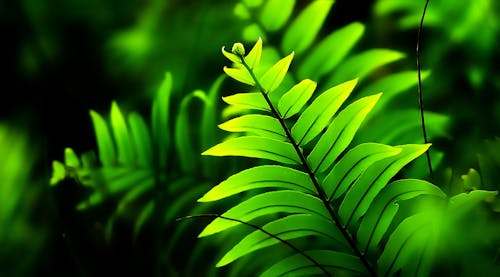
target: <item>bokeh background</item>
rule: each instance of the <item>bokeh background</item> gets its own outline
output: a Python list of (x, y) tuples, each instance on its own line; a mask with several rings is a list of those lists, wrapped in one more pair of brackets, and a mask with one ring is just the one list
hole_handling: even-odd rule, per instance
[[(112, 100), (118, 100), (122, 108), (147, 114), (153, 97), (167, 70), (175, 76), (173, 102), (178, 104), (184, 95), (196, 89), (208, 89), (221, 73), (225, 60), (220, 53), (220, 47), (240, 40), (245, 23), (232, 13), (237, 1), (223, 0), (214, 1), (148, 0), (113, 1), (87, 0), (20, 0), (0, 2), (0, 26), (3, 39), (0, 47), (2, 98), (0, 102), (0, 246), (0, 276), (32, 275), (79, 276), (98, 276), (106, 273), (147, 276), (155, 273), (154, 240), (145, 238), (134, 243), (130, 238), (131, 227), (125, 222), (119, 224), (112, 242), (105, 239), (103, 227), (107, 207), (87, 213), (78, 212), (74, 208), (85, 192), (74, 181), (55, 187), (49, 186), (53, 160), (62, 159), (64, 147), (69, 146), (79, 152), (97, 148), (88, 110), (107, 112)], [(453, 119), (448, 136), (434, 143), (446, 156), (442, 169), (450, 169), (455, 177), (465, 174), (469, 168), (480, 168), (480, 157), (491, 159), (488, 181), (493, 184), (497, 180), (500, 149), (495, 141), (500, 132), (500, 51), (498, 45), (500, 29), (500, 2), (493, 0), (460, 1), (434, 0), (429, 7), (423, 37), (422, 67), (433, 71), (423, 85), (426, 109), (448, 115)], [(359, 1), (337, 0), (322, 30), (328, 32), (354, 21), (364, 22), (367, 28), (358, 49), (387, 47), (406, 53), (408, 57), (387, 70), (416, 69), (415, 49), (417, 29), (424, 1), (383, 0)], [(311, 1), (302, 0), (296, 3), (297, 12)], [(413, 98), (400, 100), (418, 105), (416, 90)]]

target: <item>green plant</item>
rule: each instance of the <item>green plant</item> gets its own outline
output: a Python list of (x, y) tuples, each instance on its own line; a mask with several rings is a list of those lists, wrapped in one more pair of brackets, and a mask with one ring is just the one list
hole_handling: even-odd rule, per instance
[[(392, 275), (398, 273), (425, 276), (442, 265), (435, 263), (442, 254), (450, 255), (449, 261), (461, 256), (459, 252), (455, 255), (443, 250), (449, 245), (456, 249), (471, 242), (455, 241), (461, 234), (457, 227), (469, 218), (471, 210), (484, 200), (493, 197), (497, 192), (476, 190), (449, 198), (436, 186), (423, 180), (413, 179), (391, 180), (403, 167), (425, 152), (430, 145), (408, 144), (395, 147), (377, 143), (364, 143), (348, 148), (356, 132), (382, 94), (366, 96), (348, 105), (337, 113), (356, 85), (357, 80), (348, 81), (328, 89), (312, 98), (317, 84), (307, 78), (281, 94), (273, 96), (281, 87), (294, 56), (293, 52), (266, 69), (261, 67), (262, 43), (259, 39), (246, 57), (242, 44), (235, 44), (231, 53), (223, 49), (223, 54), (233, 63), (233, 67), (223, 68), (227, 75), (240, 82), (251, 86), (250, 92), (231, 95), (223, 98), (226, 103), (253, 109), (247, 113), (220, 125), (222, 129), (232, 132), (246, 132), (247, 135), (229, 139), (205, 151), (203, 155), (222, 156), (239, 156), (257, 158), (264, 163), (233, 175), (210, 190), (198, 201), (203, 202), (215, 201), (249, 190), (256, 190), (255, 196), (242, 201), (221, 215), (205, 215), (216, 218), (201, 232), (200, 237), (213, 235), (239, 225), (251, 226), (255, 230), (249, 234), (236, 232), (240, 238), (216, 265), (222, 266), (267, 247), (289, 247), (290, 252), (275, 252), (279, 257), (269, 258), (263, 276), (331, 274), (341, 271), (357, 275)], [(295, 247), (295, 242), (304, 248)], [(306, 104), (311, 97), (312, 103)], [(317, 240), (308, 240), (312, 236)]]
[[(256, 41), (260, 36), (267, 45), (263, 49), (262, 68), (269, 67), (288, 53), (295, 51), (294, 59), (298, 61), (298, 65), (291, 68), (290, 73), (286, 75), (282, 85), (270, 97), (276, 100), (292, 86), (301, 80), (307, 78), (317, 81), (319, 89), (324, 90), (345, 80), (358, 79), (358, 92), (353, 93), (353, 99), (359, 99), (369, 95), (375, 91), (384, 91), (384, 96), (368, 116), (367, 123), (356, 139), (356, 143), (375, 141), (392, 144), (422, 143), (420, 118), (415, 99), (409, 95), (416, 90), (417, 72), (413, 70), (397, 71), (393, 73), (386, 69), (388, 65), (403, 61), (406, 55), (400, 51), (384, 48), (375, 48), (363, 49), (358, 46), (365, 35), (366, 26), (360, 22), (353, 22), (334, 30), (326, 30), (325, 21), (335, 2), (331, 0), (312, 1), (296, 12), (296, 1), (292, 0), (282, 1), (278, 0), (262, 1), (240, 0), (234, 10), (237, 17), (248, 23), (242, 34), (244, 41)], [(448, 136), (450, 117), (437, 112), (425, 111), (430, 140)], [(427, 173), (421, 169), (426, 167), (425, 159), (419, 159), (410, 171), (416, 176), (425, 178)], [(443, 155), (439, 150), (434, 149), (431, 153), (434, 166), (438, 166)], [(430, 71), (423, 71), (421, 80), (426, 80), (430, 75)]]
[[(0, 188), (0, 245), (0, 275), (9, 276), (30, 275), (39, 253), (47, 238), (47, 227), (34, 221), (35, 213), (31, 207), (37, 204), (41, 189), (40, 182), (32, 176), (38, 158), (30, 146), (28, 136), (23, 132), (4, 123), (0, 123), (0, 177), (1, 181)], [(22, 261), (18, 261), (19, 257), (23, 257)]]
[[(183, 268), (171, 264), (176, 243), (184, 235), (189, 232), (188, 225), (173, 222), (179, 215), (192, 210), (191, 204), (197, 198), (213, 183), (211, 174), (217, 175), (220, 165), (212, 160), (197, 158), (200, 150), (216, 142), (217, 134), (214, 129), (217, 119), (217, 108), (216, 101), (223, 78), (218, 78), (208, 93), (198, 90), (183, 97), (174, 118), (174, 128), (170, 127), (172, 110), (170, 106), (173, 78), (168, 72), (152, 104), (150, 126), (142, 116), (135, 112), (125, 115), (115, 101), (111, 106), (109, 123), (97, 111), (89, 111), (93, 123), (98, 149), (98, 162), (93, 152), (88, 152), (78, 157), (71, 148), (65, 148), (65, 162), (53, 161), (53, 174), (50, 183), (56, 185), (69, 176), (82, 185), (90, 189), (90, 195), (77, 205), (77, 209), (82, 211), (111, 204), (114, 208), (106, 224), (106, 236), (108, 240), (112, 238), (115, 221), (126, 219), (134, 224), (133, 235), (135, 241), (145, 223), (149, 222), (153, 227), (159, 255), (158, 260), (169, 263), (166, 268), (172, 273)], [(200, 130), (192, 129), (192, 120), (190, 110), (194, 107), (201, 107), (201, 112), (195, 115), (202, 121), (194, 126)], [(207, 207), (198, 207), (193, 210), (204, 211)], [(195, 142), (192, 137), (200, 137)], [(163, 239), (168, 233), (168, 240)]]

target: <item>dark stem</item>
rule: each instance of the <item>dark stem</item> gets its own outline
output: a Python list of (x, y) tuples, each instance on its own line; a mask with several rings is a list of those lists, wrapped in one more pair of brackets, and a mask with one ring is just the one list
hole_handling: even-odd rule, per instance
[(175, 220), (178, 221), (186, 219), (201, 218), (205, 217), (210, 218), (219, 218), (240, 223), (244, 225), (248, 226), (260, 231), (269, 236), (277, 240), (286, 245), (296, 252), (304, 257), (310, 261), (324, 272), (327, 277), (332, 275), (320, 264), (313, 258), (287, 241), (282, 239), (279, 237), (267, 231), (261, 227), (257, 225), (237, 219), (231, 218), (216, 214), (201, 214), (199, 215), (186, 216)]
[[(419, 102), (422, 128), (424, 141), (427, 145), (428, 141), (425, 122), (424, 112), (422, 87), (421, 80), (421, 52), (420, 48), (421, 40), (421, 35), (423, 27), (424, 20), (426, 12), (429, 2), (429, 0), (426, 1), (419, 26), (418, 30), (417, 39), (416, 51), (417, 57), (417, 64), (418, 86)], [(433, 178), (433, 171), (430, 156), (430, 150), (426, 151), (427, 162), (431, 178)]]
[(272, 103), (265, 89), (263, 88), (252, 70), (245, 61), (243, 56), (240, 56), (242, 63), (249, 73), (255, 82), (257, 87), (265, 99), (272, 113), (279, 121), (287, 137), (294, 148), (300, 159), (301, 164), (311, 180), (318, 193), (318, 197), (320, 198), (331, 217), (334, 223), (339, 229), (354, 252), (360, 259), (372, 277), (373, 276), (378, 276), (368, 261), (358, 248), (348, 232), (342, 225), (340, 220), (334, 211), (329, 202), (325, 192), (320, 185), (313, 172), (309, 166), (305, 157), (299, 145), (295, 140), (286, 124), (284, 119)]

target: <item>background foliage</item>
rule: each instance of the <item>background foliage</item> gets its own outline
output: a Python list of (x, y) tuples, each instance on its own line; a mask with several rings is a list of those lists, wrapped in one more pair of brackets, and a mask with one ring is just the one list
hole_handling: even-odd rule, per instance
[[(220, 163), (217, 159), (203, 160), (193, 168), (189, 159), (225, 137), (214, 128), (200, 127), (203, 107), (218, 97), (233, 94), (237, 84), (225, 80), (214, 98), (209, 98), (210, 90), (226, 63), (219, 50), (222, 45), (229, 47), (234, 41), (254, 42), (259, 35), (279, 52), (266, 63), (271, 64), (290, 51), (281, 40), (288, 27), (286, 17), (294, 18), (313, 1), (295, 1), (293, 10), (280, 9), (281, 3), (262, 11), (261, 3), (281, 1), (189, 1), (167, 0), (129, 1), (46, 0), (3, 1), (0, 5), (1, 27), (6, 41), (0, 47), (0, 53), (5, 69), (2, 78), (4, 96), (0, 103), (0, 171), (0, 243), (7, 246), (0, 250), (0, 274), (19, 274), (94, 275), (101, 273), (150, 275), (156, 273), (189, 274), (195, 263), (204, 274), (238, 274), (249, 260), (244, 258), (233, 266), (215, 270), (213, 266), (236, 239), (224, 236), (209, 242), (197, 242), (195, 238), (207, 222), (203, 220), (179, 223), (144, 220), (143, 230), (133, 235), (140, 209), (125, 210), (120, 217), (113, 216), (123, 195), (110, 195), (99, 205), (83, 212), (75, 208), (96, 192), (95, 187), (84, 186), (87, 181), (74, 171), (64, 171), (64, 178), (58, 186), (49, 187), (53, 160), (64, 161), (65, 148), (70, 147), (76, 155), (99, 149), (94, 136), (94, 129), (88, 110), (93, 109), (107, 122), (111, 103), (126, 117), (134, 111), (149, 125), (152, 103), (167, 71), (173, 76), (169, 114), (171, 137), (169, 159), (176, 165), (168, 168), (170, 185), (186, 176), (195, 178), (179, 187), (194, 186), (200, 190), (187, 198), (194, 199), (204, 194), (201, 184), (211, 187), (231, 174), (256, 163), (248, 160), (229, 159), (224, 161), (224, 170), (207, 170), (205, 166)], [(422, 61), (426, 76), (424, 83), (425, 107), (429, 115), (429, 129), (434, 130), (432, 154), (435, 160), (436, 184), (450, 196), (475, 189), (498, 190), (500, 145), (498, 141), (500, 114), (500, 79), (497, 65), (500, 55), (496, 42), (500, 28), (500, 6), (495, 0), (467, 1), (431, 0), (424, 30)], [(330, 8), (309, 47), (314, 50), (317, 43), (345, 26), (363, 26), (363, 30), (343, 57), (339, 57), (339, 63), (371, 49), (390, 49), (402, 55), (362, 78), (355, 99), (380, 91), (395, 96), (379, 110), (373, 110), (372, 129), (361, 130), (356, 143), (374, 140), (393, 144), (421, 142), (418, 123), (413, 119), (417, 104), (414, 50), (417, 24), (424, 1), (387, 0), (365, 1), (362, 6), (353, 1), (339, 0)], [(487, 204), (470, 234), (479, 238), (487, 230), (498, 233), (498, 201)], [(173, 259), (168, 259), (168, 247), (170, 240), (165, 238), (163, 247), (155, 247), (157, 230), (175, 230), (182, 225), (184, 234), (175, 241), (184, 252)], [(425, 164), (418, 161), (413, 167), (405, 168), (401, 175), (428, 178)], [(340, 82), (359, 76), (331, 77), (341, 74), (332, 67), (321, 76), (307, 76), (321, 79), (325, 89), (330, 78)], [(216, 105), (213, 109), (215, 126), (236, 113)], [(498, 266), (499, 237), (492, 236), (483, 253), (494, 254)], [(230, 199), (210, 209), (221, 211), (235, 204), (239, 200)], [(139, 207), (155, 199), (148, 196), (137, 201)], [(298, 63), (306, 59), (299, 49), (294, 49)], [(28, 257), (21, 262), (11, 261), (17, 255)], [(291, 71), (301, 75), (301, 69), (292, 66)], [(242, 3), (251, 11), (250, 15), (241, 9)], [(386, 130), (400, 130), (389, 137)], [(182, 212), (179, 216), (188, 214), (193, 205)], [(252, 25), (257, 23), (261, 24), (259, 32)], [(97, 161), (102, 153), (95, 151)]]

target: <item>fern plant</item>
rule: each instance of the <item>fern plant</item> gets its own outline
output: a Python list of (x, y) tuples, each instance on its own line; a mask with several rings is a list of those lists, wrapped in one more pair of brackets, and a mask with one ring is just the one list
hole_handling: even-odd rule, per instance
[[(269, 97), (277, 101), (281, 95), (301, 80), (307, 78), (318, 81), (318, 89), (324, 90), (345, 80), (358, 79), (359, 90), (352, 95), (355, 100), (369, 95), (375, 90), (384, 90), (384, 96), (366, 119), (370, 122), (362, 128), (356, 142), (378, 141), (390, 144), (422, 143), (419, 110), (409, 93), (416, 91), (417, 71), (408, 70), (387, 74), (383, 66), (403, 60), (406, 55), (400, 51), (384, 48), (376, 48), (361, 50), (356, 49), (364, 35), (366, 27), (362, 22), (352, 22), (336, 30), (327, 30), (324, 24), (335, 2), (334, 0), (312, 1), (303, 7), (294, 0), (276, 0), (264, 1), (242, 0), (236, 4), (234, 11), (238, 18), (248, 23), (242, 34), (245, 41), (255, 41), (260, 37), (269, 45), (263, 48), (264, 56), (261, 62), (264, 68), (269, 67), (288, 53), (294, 51), (298, 65), (290, 69), (281, 86)], [(435, 112), (425, 111), (430, 140), (447, 136), (450, 120), (448, 116)], [(420, 169), (427, 167), (423, 158), (410, 171), (421, 177), (426, 177), (425, 171)], [(437, 166), (443, 154), (435, 150), (431, 152), (433, 164)], [(427, 79), (431, 72), (427, 71), (422, 73), (422, 80)], [(376, 74), (378, 78), (370, 78)]]
[[(189, 225), (174, 223), (176, 218), (192, 209), (190, 204), (207, 190), (209, 184), (215, 182), (210, 180), (211, 174), (219, 172), (219, 164), (213, 160), (199, 159), (196, 153), (216, 141), (217, 134), (214, 129), (218, 116), (216, 101), (223, 78), (218, 78), (208, 93), (198, 90), (184, 96), (174, 117), (174, 128), (171, 128), (171, 113), (170, 100), (172, 92), (172, 75), (167, 73), (152, 105), (150, 126), (142, 116), (135, 112), (125, 115), (116, 102), (112, 102), (109, 122), (101, 115), (95, 111), (89, 111), (95, 132), (98, 149), (98, 162), (93, 152), (87, 152), (79, 157), (71, 148), (65, 148), (65, 162), (53, 161), (53, 175), (50, 182), (54, 186), (69, 176), (91, 190), (91, 194), (75, 207), (81, 211), (95, 208), (107, 203), (112, 203), (115, 207), (106, 224), (105, 234), (108, 239), (113, 238), (113, 227), (116, 221), (126, 219), (133, 223), (133, 236), (136, 240), (143, 226), (148, 222), (153, 225), (157, 236), (153, 239), (158, 248), (160, 264), (166, 264), (171, 274), (177, 270), (187, 270), (174, 265), (172, 254), (178, 241), (187, 234), (191, 233)], [(193, 126), (190, 110), (193, 106), (202, 108), (199, 115), (202, 120)], [(199, 141), (192, 140), (195, 129), (199, 128)], [(204, 211), (207, 207), (195, 207), (198, 212)], [(168, 240), (164, 240), (164, 234), (168, 234)]]
[[(216, 201), (249, 190), (257, 191), (254, 195), (219, 215), (200, 233), (200, 237), (210, 236), (240, 225), (251, 226), (255, 231), (241, 237), (216, 265), (223, 266), (266, 247), (285, 246), (294, 252), (279, 256), (261, 276), (332, 274), (340, 271), (358, 275), (391, 275), (401, 270), (416, 275), (426, 275), (433, 266), (432, 254), (438, 253), (436, 243), (450, 226), (456, 226), (467, 212), (461, 208), (466, 203), (470, 208), (496, 193), (484, 191), (475, 191), (468, 194), (461, 194), (449, 199), (439, 188), (428, 182), (416, 179), (391, 180), (403, 167), (426, 151), (430, 145), (412, 144), (393, 146), (376, 143), (364, 143), (348, 148), (356, 132), (380, 98), (381, 94), (366, 96), (340, 109), (356, 85), (356, 79), (339, 84), (313, 97), (317, 84), (309, 79), (303, 80), (278, 97), (271, 96), (281, 87), (294, 56), (293, 52), (267, 69), (261, 67), (262, 41), (258, 40), (247, 56), (241, 43), (234, 44), (231, 52), (222, 49), (223, 54), (233, 63), (233, 67), (224, 67), (225, 74), (238, 81), (251, 86), (250, 92), (231, 95), (223, 98), (226, 103), (251, 109), (249, 113), (230, 120), (220, 125), (223, 130), (234, 132), (246, 132), (242, 136), (231, 138), (205, 151), (202, 155), (221, 156), (240, 156), (260, 159), (263, 164), (242, 171), (233, 175), (213, 188), (197, 201), (204, 202)], [(419, 197), (435, 203), (431, 206), (443, 213), (439, 216), (429, 214), (428, 205), (410, 205), (411, 209), (399, 210), (399, 202), (410, 203)], [(304, 243), (308, 237), (316, 237), (314, 243)], [(293, 243), (301, 243), (304, 249), (300, 249)]]

